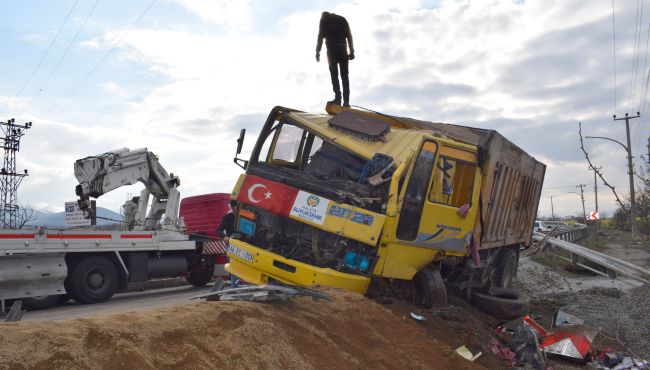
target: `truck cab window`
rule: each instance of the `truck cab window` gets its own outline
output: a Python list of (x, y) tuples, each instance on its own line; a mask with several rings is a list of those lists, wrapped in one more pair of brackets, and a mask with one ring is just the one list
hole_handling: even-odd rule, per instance
[(300, 155), (305, 134), (304, 130), (295, 126), (284, 123), (281, 127), (275, 143), (272, 160), (276, 160), (294, 163), (298, 160), (298, 156)]
[(408, 181), (402, 206), (398, 225), (396, 235), (399, 239), (406, 240), (415, 240), (419, 228), (423, 206), (432, 172), (433, 165), (436, 157), (437, 145), (435, 142), (425, 141), (415, 163)]
[(275, 135), (276, 129), (273, 129), (270, 133), (266, 138), (262, 146), (258, 157), (258, 161), (261, 162), (268, 162), (269, 160), (268, 155), (269, 157), (269, 153), (271, 146), (271, 144)]
[(325, 140), (314, 133), (306, 130), (287, 121), (277, 122), (267, 134), (262, 144), (258, 157), (258, 162), (264, 162), (271, 165), (289, 168), (300, 171), (322, 180), (344, 179), (356, 182), (367, 160), (351, 153), (331, 142)]
[(455, 148), (443, 146), (440, 150), (439, 158), (433, 171), (433, 179), (429, 195), (429, 201), (432, 202), (456, 207), (460, 207), (465, 204), (470, 204), (471, 200), (476, 168), (476, 154)]

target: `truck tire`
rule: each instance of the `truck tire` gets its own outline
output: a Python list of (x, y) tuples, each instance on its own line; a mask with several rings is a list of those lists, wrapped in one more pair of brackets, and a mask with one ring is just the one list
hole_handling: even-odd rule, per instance
[(25, 308), (33, 310), (48, 308), (56, 305), (62, 302), (62, 298), (66, 295), (47, 295), (45, 296), (26, 297), (19, 299), (22, 301)]
[(211, 270), (199, 269), (194, 269), (190, 271), (185, 275), (186, 281), (190, 284), (196, 287), (202, 287), (212, 280), (212, 276), (213, 274)]
[(492, 295), (490, 295), (476, 291), (472, 293), (471, 301), (474, 306), (487, 313), (497, 318), (506, 320), (518, 318), (527, 315), (530, 309), (530, 298), (526, 295), (513, 289), (499, 288), (494, 287)]
[(114, 264), (107, 258), (100, 256), (92, 256), (82, 260), (73, 266), (71, 275), (69, 277), (69, 293), (74, 300), (80, 303), (97, 303), (106, 301), (111, 298), (116, 291), (119, 285), (119, 276), (118, 271)]
[(500, 288), (510, 288), (517, 269), (517, 255), (516, 251), (510, 248), (507, 248), (500, 251), (500, 252), (495, 263), (495, 271), (493, 279), (494, 286)]
[(426, 307), (424, 308), (443, 307), (447, 305), (447, 294), (443, 279), (440, 273), (437, 269), (427, 268), (423, 268), (414, 277), (415, 290), (414, 295), (414, 303)]

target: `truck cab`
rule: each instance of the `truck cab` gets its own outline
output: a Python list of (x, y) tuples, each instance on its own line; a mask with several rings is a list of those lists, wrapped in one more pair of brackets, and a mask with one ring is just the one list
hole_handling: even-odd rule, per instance
[(365, 293), (377, 278), (384, 281), (416, 284), (409, 288), (415, 298), (426, 305), (446, 299), (442, 278), (443, 260), (457, 256), (461, 262), (468, 259), (473, 241), (481, 239), (480, 212), (483, 175), (479, 160), (482, 154), (479, 146), (434, 131), (420, 121), (328, 106), (333, 115), (307, 113), (280, 107), (274, 108), (266, 121), (249, 160), (236, 159), (247, 171), (239, 178), (232, 195), (239, 203), (236, 220), (237, 238), (230, 241), (228, 271), (256, 285), (276, 281), (303, 286), (324, 285)]

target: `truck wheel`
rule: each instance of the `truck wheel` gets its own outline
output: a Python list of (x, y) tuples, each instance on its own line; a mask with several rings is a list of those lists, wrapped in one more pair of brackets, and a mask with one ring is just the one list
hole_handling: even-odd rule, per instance
[(47, 295), (45, 296), (39, 296), (22, 298), (20, 299), (23, 303), (26, 308), (34, 310), (48, 308), (56, 305), (61, 302), (64, 295)]
[(423, 268), (414, 276), (415, 289), (413, 303), (429, 308), (434, 307), (443, 307), (447, 305), (447, 294), (443, 279), (440, 273), (437, 269), (427, 268)]
[(106, 301), (111, 298), (118, 288), (119, 282), (119, 276), (116, 266), (108, 259), (101, 256), (92, 256), (78, 262), (73, 268), (69, 281), (69, 293), (76, 302), (83, 303), (97, 303)]
[(510, 288), (513, 279), (516, 273), (517, 265), (517, 253), (512, 249), (508, 248), (501, 251), (497, 257), (497, 260), (495, 265), (494, 286), (501, 288)]
[(212, 280), (212, 271), (204, 269), (193, 269), (186, 274), (185, 278), (188, 283), (196, 287), (202, 287)]
[(490, 295), (476, 291), (472, 293), (471, 301), (476, 307), (493, 316), (500, 319), (513, 319), (528, 315), (530, 308), (530, 298), (526, 295), (513, 289), (499, 288), (494, 287), (492, 296)]

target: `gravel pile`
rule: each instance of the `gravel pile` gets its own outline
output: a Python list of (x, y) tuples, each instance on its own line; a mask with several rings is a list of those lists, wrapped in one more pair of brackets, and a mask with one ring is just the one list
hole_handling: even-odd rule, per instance
[(584, 319), (586, 325), (597, 328), (605, 335), (626, 344), (627, 348), (632, 351), (634, 356), (650, 360), (650, 284), (640, 285), (632, 281), (624, 282), (620, 279), (614, 280), (596, 276), (589, 278), (568, 277), (564, 271), (553, 269), (539, 264), (527, 258), (522, 257), (514, 287), (527, 293), (537, 305), (538, 312), (532, 313), (543, 318), (541, 324), (550, 329), (553, 313), (559, 309)]
[(638, 356), (645, 358), (650, 358), (650, 284), (646, 284), (639, 287), (633, 288), (624, 295), (622, 301), (623, 310), (626, 318), (625, 333), (629, 348)]

